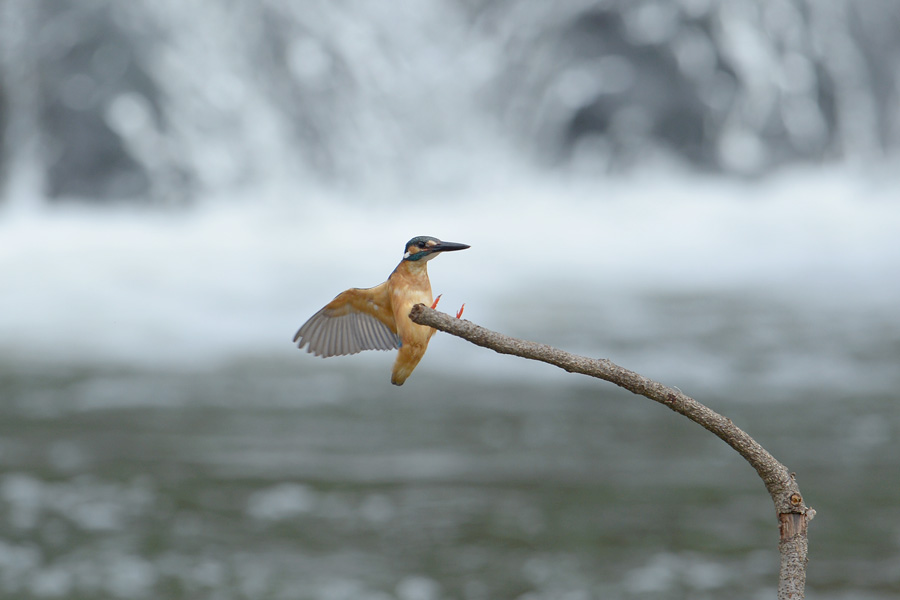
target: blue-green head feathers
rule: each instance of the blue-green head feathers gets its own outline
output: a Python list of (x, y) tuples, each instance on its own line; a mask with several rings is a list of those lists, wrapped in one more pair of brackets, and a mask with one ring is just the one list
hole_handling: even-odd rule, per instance
[(404, 260), (415, 261), (419, 260), (431, 253), (429, 246), (433, 246), (440, 242), (437, 238), (426, 236), (418, 236), (413, 238), (405, 245), (404, 252)]
[(443, 242), (436, 238), (429, 236), (418, 236), (411, 239), (405, 246), (404, 251), (403, 260), (414, 261), (425, 259), (440, 252), (461, 250), (471, 247), (467, 245), (453, 242)]

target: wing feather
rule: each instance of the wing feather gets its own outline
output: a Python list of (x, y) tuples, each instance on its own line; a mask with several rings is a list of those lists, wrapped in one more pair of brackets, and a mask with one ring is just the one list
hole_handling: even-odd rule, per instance
[(343, 349), (350, 353), (353, 353), (357, 351), (356, 346), (351, 337), (349, 329), (354, 320), (351, 312), (343, 321), (341, 325), (341, 334), (339, 342), (339, 348)]
[(390, 311), (386, 283), (374, 288), (364, 289), (351, 289), (337, 296), (334, 300), (312, 316), (296, 333), (294, 340), (301, 349), (306, 346), (308, 352), (318, 356), (327, 357), (354, 354), (366, 350), (389, 350), (399, 348), (402, 342), (394, 329), (385, 322), (393, 323), (393, 317)]

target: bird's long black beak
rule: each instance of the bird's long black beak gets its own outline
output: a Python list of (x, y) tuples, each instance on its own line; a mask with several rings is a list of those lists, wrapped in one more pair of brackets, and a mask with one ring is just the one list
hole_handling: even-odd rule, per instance
[(435, 245), (430, 248), (430, 252), (436, 252), (455, 251), (462, 250), (470, 248), (470, 246), (465, 244), (452, 242), (441, 241)]

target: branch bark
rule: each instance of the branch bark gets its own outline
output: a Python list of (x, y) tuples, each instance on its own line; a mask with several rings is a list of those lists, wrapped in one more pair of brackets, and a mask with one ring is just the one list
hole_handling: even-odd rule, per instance
[(509, 354), (554, 365), (569, 372), (578, 373), (605, 380), (634, 393), (651, 399), (692, 420), (717, 436), (739, 453), (756, 471), (765, 484), (774, 504), (779, 524), (781, 564), (777, 600), (794, 600), (804, 598), (808, 546), (807, 535), (808, 522), (814, 517), (815, 511), (806, 505), (793, 474), (750, 436), (731, 421), (676, 389), (668, 387), (604, 359), (596, 359), (575, 355), (550, 346), (507, 336), (429, 308), (421, 303), (413, 307), (409, 316), (416, 323), (432, 327), (502, 354)]

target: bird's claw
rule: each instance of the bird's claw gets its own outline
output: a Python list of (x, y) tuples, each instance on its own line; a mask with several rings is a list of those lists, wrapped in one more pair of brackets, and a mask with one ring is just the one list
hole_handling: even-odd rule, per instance
[[(431, 309), (436, 309), (439, 301), (443, 294), (439, 294), (434, 300), (431, 306)], [(464, 302), (456, 314), (457, 319), (461, 318), (465, 306)]]

